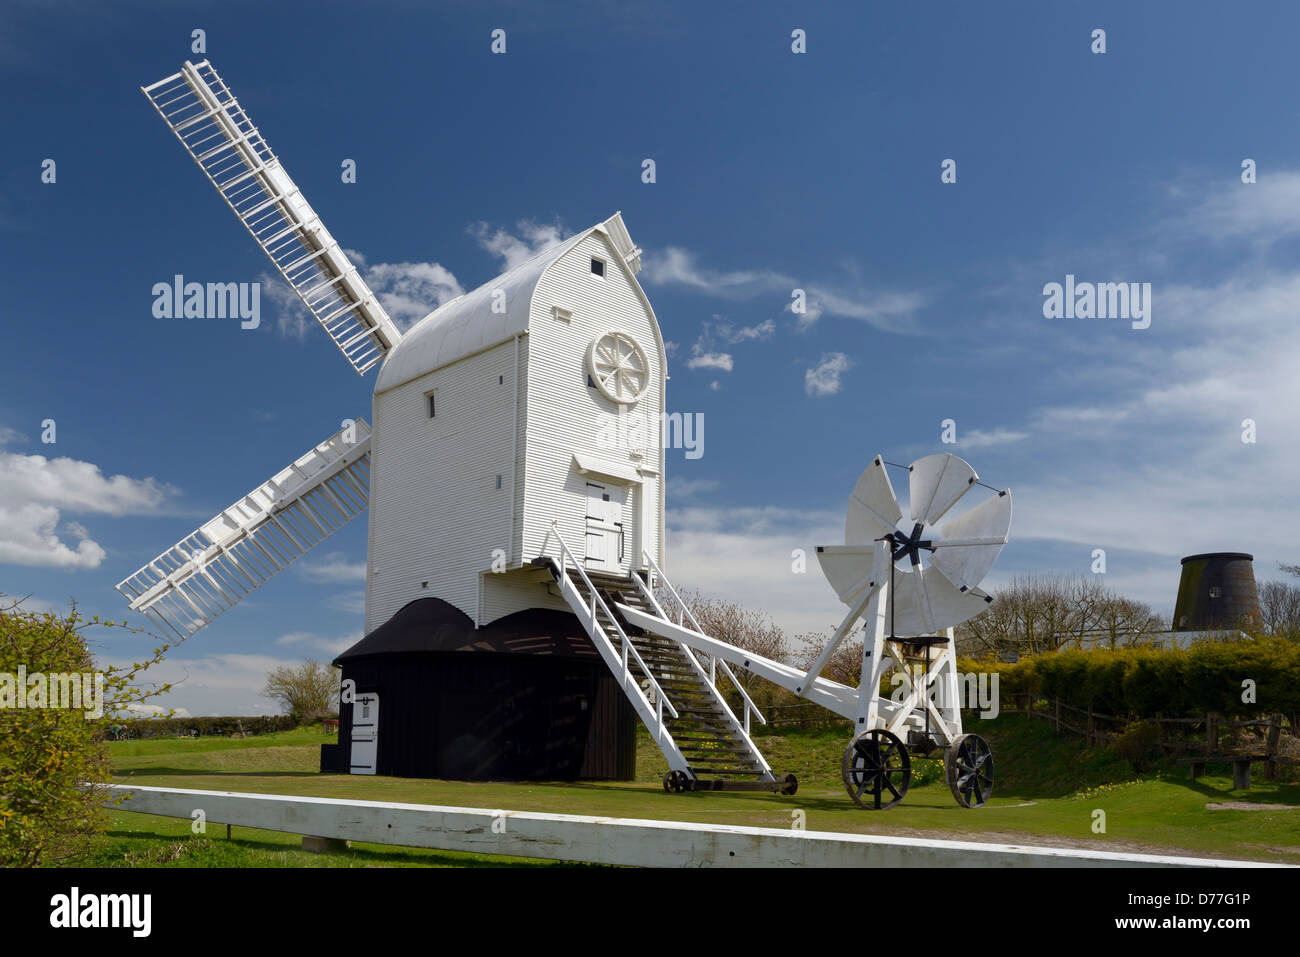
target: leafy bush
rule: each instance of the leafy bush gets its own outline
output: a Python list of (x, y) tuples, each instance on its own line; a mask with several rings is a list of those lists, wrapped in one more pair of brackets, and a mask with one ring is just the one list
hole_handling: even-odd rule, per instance
[(1114, 752), (1129, 762), (1135, 772), (1140, 773), (1144, 772), (1152, 761), (1158, 759), (1161, 755), (1159, 744), (1160, 738), (1160, 726), (1148, 721), (1135, 721), (1126, 726), (1110, 745)]
[[(168, 646), (155, 649), (152, 659), (123, 668), (96, 668), (84, 635), (90, 627), (115, 627), (113, 623), (83, 620), (74, 609), (66, 616), (53, 612), (32, 613), (20, 609), (21, 601), (11, 600), (0, 606), (0, 723), (0, 867), (25, 867), (51, 863), (82, 853), (94, 835), (102, 831), (105, 785), (111, 772), (103, 740), (106, 728), (125, 707), (168, 690), (169, 686), (146, 692), (132, 687), (137, 675), (161, 658)], [(54, 706), (55, 702), (18, 696), (19, 677), (24, 677), (23, 689), (41, 686), (35, 675), (76, 675), (103, 675), (102, 717), (87, 716), (85, 707)]]

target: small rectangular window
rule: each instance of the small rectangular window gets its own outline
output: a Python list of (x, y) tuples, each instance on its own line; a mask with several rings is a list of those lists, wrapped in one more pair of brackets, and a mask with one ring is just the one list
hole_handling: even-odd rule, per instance
[(428, 416), (431, 418), (435, 417), (436, 413), (436, 403), (435, 401), (436, 393), (432, 392), (427, 395), (428, 407)]
[(503, 476), (499, 474), (496, 477), (496, 489), (500, 490), (502, 487)]
[(591, 263), (591, 273), (598, 276), (603, 277), (605, 274), (605, 262), (592, 256)]

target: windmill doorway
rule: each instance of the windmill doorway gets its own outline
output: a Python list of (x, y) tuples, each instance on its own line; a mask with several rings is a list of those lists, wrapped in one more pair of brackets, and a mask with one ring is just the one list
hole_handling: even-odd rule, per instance
[(353, 704), (353, 715), (351, 735), (350, 770), (353, 774), (376, 774), (378, 745), (379, 709), (379, 696), (374, 693), (365, 693), (357, 696)]
[(599, 571), (620, 572), (624, 559), (625, 547), (624, 524), (624, 509), (627, 493), (626, 487), (609, 483), (600, 483), (588, 481), (586, 485), (587, 496), (586, 519), (586, 564), (589, 569)]

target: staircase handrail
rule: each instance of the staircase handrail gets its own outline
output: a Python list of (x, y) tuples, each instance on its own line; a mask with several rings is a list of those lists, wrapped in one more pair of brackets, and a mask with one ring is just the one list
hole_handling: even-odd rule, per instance
[[(703, 634), (703, 629), (699, 622), (655, 561), (649, 550), (643, 553), (648, 566), (688, 619), (696, 632)], [(711, 656), (711, 662), (721, 665), (723, 671), (741, 696), (745, 704), (745, 729), (748, 734), (749, 728), (749, 713), (752, 712), (762, 724), (767, 725), (767, 720), (738, 681), (728, 664), (725, 660)], [(650, 593), (649, 598), (658, 606), (657, 600)], [(658, 607), (659, 614), (663, 615), (663, 609)]]
[(567, 564), (570, 560), (586, 585), (592, 600), (593, 612), (593, 623), (599, 626), (599, 622), (595, 621), (594, 607), (598, 604), (613, 624), (622, 644), (622, 665), (626, 676), (630, 678), (629, 654), (633, 657), (651, 684), (655, 693), (657, 707), (661, 711), (666, 706), (674, 720), (681, 716), (669, 699), (629, 638), (624, 632), (616, 617), (601, 596), (584, 569), (570, 550), (558, 531), (557, 524), (554, 520), (542, 545), (554, 534), (561, 551), (560, 571), (562, 576), (568, 577)]

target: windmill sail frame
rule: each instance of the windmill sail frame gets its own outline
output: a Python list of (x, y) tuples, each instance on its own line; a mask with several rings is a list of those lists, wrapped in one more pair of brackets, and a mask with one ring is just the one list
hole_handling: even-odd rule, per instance
[(130, 602), (130, 606), (181, 639), (201, 629), (368, 508), (371, 431), (364, 419), (354, 423), (355, 441), (346, 428), (315, 447), (115, 586)]
[(333, 236), (326, 229), (256, 127), (207, 59), (197, 64), (186, 61), (180, 72), (141, 89), (202, 171), (360, 376), (383, 359), (399, 340), (401, 334)]

